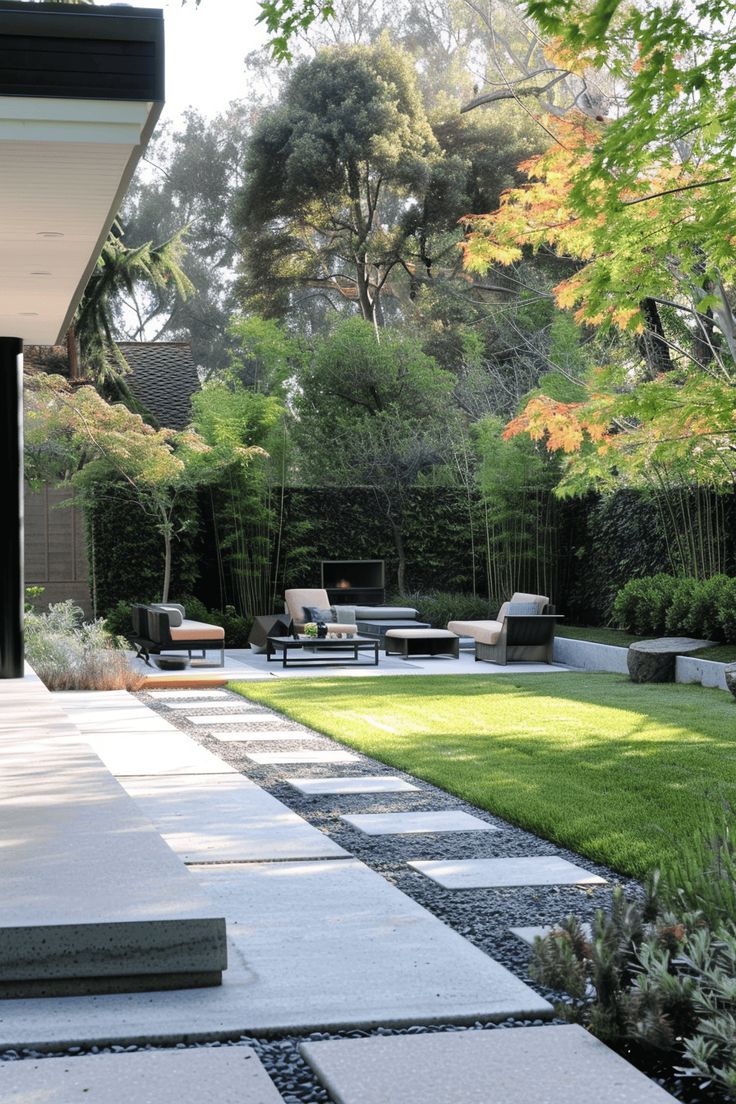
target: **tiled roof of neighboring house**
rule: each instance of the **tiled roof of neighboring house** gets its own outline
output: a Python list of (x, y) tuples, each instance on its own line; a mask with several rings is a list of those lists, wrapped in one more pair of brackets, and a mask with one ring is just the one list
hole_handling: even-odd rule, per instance
[(162, 426), (174, 429), (184, 429), (191, 421), (191, 396), (199, 387), (199, 381), (189, 342), (119, 342), (118, 346), (131, 369), (127, 382), (134, 395)]

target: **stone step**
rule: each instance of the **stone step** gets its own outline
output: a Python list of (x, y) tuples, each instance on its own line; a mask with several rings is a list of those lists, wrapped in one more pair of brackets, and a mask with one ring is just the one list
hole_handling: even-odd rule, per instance
[[(0, 849), (0, 996), (32, 994), (114, 992), (160, 987), (219, 984), (226, 963), (225, 922), (196, 882), (58, 707), (54, 721), (47, 690), (39, 683), (29, 682), (26, 693), (9, 705), (0, 687), (0, 840), (13, 843)], [(20, 715), (45, 715), (43, 731), (16, 728), (15, 720)]]
[(443, 811), (429, 811), (343, 815), (341, 819), (362, 832), (369, 835), (434, 833), (480, 831), (496, 832), (502, 830), (479, 818), (460, 810), (447, 810)]
[(301, 731), (291, 728), (273, 731), (273, 729), (265, 730), (256, 729), (237, 732), (228, 732), (216, 731), (212, 733), (212, 737), (222, 743), (257, 742), (310, 742), (323, 739), (320, 735), (311, 731)]
[(185, 719), (195, 725), (208, 727), (220, 725), (245, 724), (261, 724), (268, 722), (283, 724), (283, 718), (266, 711), (245, 710), (241, 706), (232, 709), (227, 713), (188, 714)]
[(408, 865), (446, 889), (468, 889), (557, 885), (605, 885), (606, 880), (564, 859), (554, 856), (536, 856), (530, 857), (498, 858), (470, 860), (411, 860)]
[(213, 775), (209, 774), (129, 778), (123, 780), (125, 789), (175, 852), (187, 863), (235, 861), (246, 862), (270, 860), (334, 858), (348, 854), (343, 848), (250, 780), (240, 775)]
[(535, 1027), (337, 1040), (302, 1043), (300, 1050), (337, 1104), (592, 1104), (672, 1104), (676, 1099), (578, 1025), (552, 1025)]
[(130, 1052), (7, 1062), (0, 1064), (0, 1094), (4, 1104), (83, 1104), (200, 1104), (204, 1101), (215, 1101), (219, 1104), (283, 1104), (283, 1100), (252, 1048), (243, 1046)]

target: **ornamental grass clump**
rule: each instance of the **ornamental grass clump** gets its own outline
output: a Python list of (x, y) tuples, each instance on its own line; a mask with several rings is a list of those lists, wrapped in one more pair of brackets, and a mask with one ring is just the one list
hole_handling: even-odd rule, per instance
[(712, 1087), (728, 1095), (723, 1099), (736, 1100), (736, 818), (729, 806), (717, 814), (707, 813), (701, 832), (684, 855), (662, 873), (653, 875), (642, 900), (628, 900), (619, 886), (614, 890), (611, 911), (597, 911), (590, 939), (576, 917), (569, 917), (555, 930), (535, 944), (529, 973), (537, 982), (566, 995), (557, 1005), (557, 1013), (569, 1021), (581, 1023), (603, 1041), (656, 1062), (669, 1061), (678, 1074), (702, 1079), (703, 1087)]
[(71, 600), (51, 605), (46, 613), (26, 610), (25, 620), (26, 656), (38, 676), (50, 690), (111, 690), (116, 689), (139, 690), (145, 681), (144, 676), (132, 669), (123, 648), (124, 642), (107, 631), (102, 620), (85, 623), (83, 612)]

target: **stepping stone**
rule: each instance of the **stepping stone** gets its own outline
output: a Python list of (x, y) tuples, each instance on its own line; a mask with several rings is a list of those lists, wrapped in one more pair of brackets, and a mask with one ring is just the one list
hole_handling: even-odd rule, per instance
[[(530, 926), (510, 928), (510, 932), (526, 943), (530, 946), (534, 945), (536, 938), (544, 938), (559, 927), (559, 925), (545, 925), (543, 926)], [(582, 922), (581, 927), (588, 941), (592, 938), (592, 925), (588, 922)]]
[(199, 1104), (206, 1100), (217, 1100), (219, 1104), (283, 1104), (283, 1100), (254, 1051), (249, 1047), (201, 1048), (192, 1049), (129, 1052), (8, 1062), (3, 1063), (0, 1079), (4, 1104), (29, 1104), (37, 1101), (46, 1104), (130, 1104), (135, 1101), (150, 1104)]
[(459, 810), (441, 811), (401, 812), (393, 813), (342, 815), (341, 819), (368, 835), (406, 834), (479, 831), (496, 832), (502, 830), (481, 819)]
[(213, 689), (207, 690), (185, 689), (178, 690), (174, 689), (167, 689), (163, 690), (151, 690), (147, 691), (153, 698), (162, 700), (209, 699), (216, 700), (225, 697), (225, 691)]
[(283, 718), (263, 711), (259, 712), (234, 711), (229, 714), (209, 714), (189, 715), (185, 718), (193, 724), (210, 726), (221, 725), (244, 724), (250, 723), (261, 724), (265, 721), (273, 721), (283, 725)]
[(313, 779), (299, 778), (285, 779), (290, 785), (302, 793), (307, 795), (334, 794), (361, 794), (418, 791), (418, 787), (396, 777), (379, 775), (377, 776), (353, 776)]
[(312, 741), (322, 739), (319, 734), (309, 731), (301, 732), (292, 728), (280, 730), (254, 730), (239, 732), (212, 732), (212, 737), (220, 742), (283, 742)]
[(200, 704), (209, 708), (228, 709), (243, 709), (242, 703), (233, 701), (226, 699), (223, 694), (221, 701), (208, 699), (203, 700), (199, 699), (193, 703), (192, 700), (166, 700), (161, 703), (167, 708), (174, 711), (191, 711), (194, 705)]
[(666, 1104), (676, 1099), (578, 1025), (551, 1025), (487, 1031), (473, 1030), (461, 1032), (309, 1042), (301, 1044), (301, 1052), (337, 1104), (535, 1104)]
[[(228, 918), (230, 954), (223, 985), (213, 989), (147, 993), (143, 999), (124, 994), (91, 1001), (88, 997), (5, 1001), (0, 1008), (0, 1050), (37, 1044), (62, 1045), (151, 1041), (158, 1045), (190, 1038), (307, 1032), (371, 1026), (502, 1020), (510, 1016), (548, 1018), (553, 1008), (520, 980), (365, 865), (353, 859), (250, 864), (215, 864), (188, 868), (220, 913)], [(8, 1067), (0, 1063), (0, 1085)]]
[(348, 853), (330, 838), (250, 780), (239, 775), (187, 775), (152, 778), (126, 778), (123, 783), (126, 790), (163, 838), (185, 863), (237, 861), (247, 862), (295, 859), (335, 858)]
[(245, 756), (251, 761), (262, 765), (296, 763), (312, 763), (316, 764), (329, 763), (340, 763), (358, 761), (358, 756), (348, 752), (332, 751), (306, 751), (290, 751), (266, 753), (250, 752)]
[(549, 885), (605, 885), (605, 880), (561, 858), (550, 856), (534, 857), (500, 858), (469, 860), (412, 861), (407, 864), (446, 889), (464, 889), (518, 887)]

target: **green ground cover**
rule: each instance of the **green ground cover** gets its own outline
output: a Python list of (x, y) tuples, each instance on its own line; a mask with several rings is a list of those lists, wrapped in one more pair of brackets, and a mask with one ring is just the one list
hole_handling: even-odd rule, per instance
[(263, 683), (234, 683), (230, 688), (386, 763), (405, 770), (498, 815), (625, 873), (640, 876), (666, 861), (691, 839), (705, 804), (725, 799), (736, 806), (736, 702), (725, 692), (687, 685), (637, 685), (620, 675), (561, 673), (540, 675), (426, 676), (377, 679), (293, 679)]

